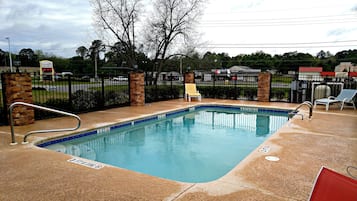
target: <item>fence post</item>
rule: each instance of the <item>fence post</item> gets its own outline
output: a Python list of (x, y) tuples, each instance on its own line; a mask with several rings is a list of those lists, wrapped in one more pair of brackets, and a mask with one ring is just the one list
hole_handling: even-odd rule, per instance
[[(213, 81), (213, 91), (215, 92), (216, 90), (215, 89), (216, 75), (214, 72)], [(214, 92), (213, 98), (216, 98), (216, 92), (215, 94)]]
[(238, 76), (237, 78), (237, 73), (235, 74), (234, 85), (234, 89), (235, 87), (234, 92), (234, 99), (237, 100), (239, 96), (239, 92), (236, 90), (238, 89), (237, 86), (237, 80)]
[(101, 74), (101, 101), (100, 106), (103, 107), (105, 106), (105, 91), (104, 80), (104, 76), (105, 75)]
[(68, 81), (68, 100), (70, 108), (72, 108), (72, 92), (71, 79), (71, 75), (67, 75)]
[(170, 92), (171, 96), (171, 100), (172, 99), (174, 98), (173, 91), (173, 79), (172, 72), (170, 75), (171, 79), (170, 86), (170, 90), (171, 94)]
[(155, 101), (158, 101), (158, 85), (156, 82), (155, 87)]
[[(127, 73), (128, 79), (128, 89), (127, 87), (129, 99), (128, 102), (130, 106), (131, 98), (131, 90), (130, 92), (131, 88), (131, 78), (130, 73), (131, 72)], [(145, 90), (144, 88), (144, 95), (145, 93), (144, 100), (145, 101), (146, 99), (146, 95)], [(146, 80), (147, 79), (146, 74), (145, 72), (144, 79)], [(145, 85), (145, 80), (144, 82)], [(143, 87), (145, 88), (145, 86)]]

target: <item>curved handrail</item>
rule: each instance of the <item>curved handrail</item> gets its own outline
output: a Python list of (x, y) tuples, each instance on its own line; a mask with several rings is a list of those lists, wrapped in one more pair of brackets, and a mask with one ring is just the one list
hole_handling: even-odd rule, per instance
[[(307, 105), (309, 108), (309, 119), (311, 119), (313, 111), (313, 104), (309, 101), (304, 101), (304, 102), (300, 104), (296, 107), (294, 111), (293, 111), (288, 114), (292, 114), (296, 115), (298, 111), (298, 108), (299, 110), (302, 106)], [(303, 120), (303, 115), (301, 115), (302, 117)]]
[(26, 140), (28, 136), (37, 133), (57, 132), (68, 131), (72, 131), (76, 130), (80, 127), (81, 123), (81, 121), (80, 117), (74, 114), (58, 110), (45, 107), (32, 104), (23, 102), (14, 102), (16, 103), (12, 103), (9, 107), (10, 122), (11, 130), (11, 136), (12, 140), (11, 145), (16, 145), (17, 143), (15, 139), (14, 131), (14, 127), (12, 111), (14, 106), (19, 105), (23, 105), (47, 111), (65, 115), (74, 117), (75, 118), (78, 120), (78, 123), (76, 127), (71, 128), (55, 129), (43, 130), (31, 131), (25, 134), (22, 144), (26, 144), (28, 143)]

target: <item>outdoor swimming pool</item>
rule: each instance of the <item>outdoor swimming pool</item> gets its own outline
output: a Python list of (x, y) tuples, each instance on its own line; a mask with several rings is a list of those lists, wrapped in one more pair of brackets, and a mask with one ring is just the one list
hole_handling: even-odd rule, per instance
[(198, 106), (192, 108), (158, 115), (92, 131), (73, 136), (47, 142), (37, 145), (49, 149), (131, 170), (172, 180), (195, 183), (213, 181), (225, 175), (287, 121), (288, 110), (273, 110), (261, 108), (221, 106)]

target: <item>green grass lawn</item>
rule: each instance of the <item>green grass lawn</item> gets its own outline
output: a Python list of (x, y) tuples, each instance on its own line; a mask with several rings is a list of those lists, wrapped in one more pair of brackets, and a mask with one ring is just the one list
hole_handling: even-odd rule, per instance
[[(108, 85), (104, 87), (104, 91), (114, 90), (115, 91), (122, 91), (129, 90), (127, 85)], [(91, 87), (88, 89), (98, 91), (102, 90), (102, 87)]]
[(291, 83), (291, 82), (293, 79), (294, 78), (282, 76), (272, 76), (272, 83)]
[(41, 90), (32, 90), (33, 101), (36, 103), (45, 103), (50, 99), (68, 99), (68, 93), (66, 92), (51, 91)]
[[(32, 80), (32, 85), (42, 85), (57, 86), (68, 85), (68, 80), (61, 80), (53, 81), (45, 80), (41, 82), (40, 80)], [(100, 83), (98, 82), (78, 81), (72, 80), (71, 83), (72, 85), (77, 84), (83, 84), (90, 85)]]

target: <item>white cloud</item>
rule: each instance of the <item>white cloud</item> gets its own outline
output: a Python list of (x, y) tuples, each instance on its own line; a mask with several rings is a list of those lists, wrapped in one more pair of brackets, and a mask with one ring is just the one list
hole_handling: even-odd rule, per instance
[[(354, 0), (342, 0), (338, 1), (330, 0), (288, 0), (210, 0), (206, 7), (205, 11), (198, 29), (202, 34), (202, 40), (207, 42), (206, 46), (229, 46), (229, 48), (200, 48), (201, 51), (227, 52), (232, 56), (243, 53), (251, 53), (260, 50), (273, 54), (279, 54), (290, 51), (308, 52), (314, 54), (322, 49), (334, 53), (341, 50), (357, 47), (357, 42), (338, 43), (344, 47), (333, 47), (338, 44), (315, 44), (315, 46), (327, 46), (325, 47), (312, 48), (307, 45), (296, 45), (296, 43), (339, 41), (356, 41), (357, 4)], [(96, 33), (92, 25), (92, 9), (88, 1), (78, 0), (65, 0), (61, 1), (53, 0), (24, 0), (20, 1), (6, 0), (0, 0), (0, 19), (1, 23), (0, 30), (0, 48), (7, 51), (7, 41), (3, 38), (11, 37), (12, 52), (17, 52), (23, 48), (41, 49), (46, 52), (66, 57), (71, 57), (75, 55), (75, 49), (81, 45), (89, 46), (92, 40), (97, 39)], [(271, 47), (286, 43), (293, 44), (289, 49), (287, 44), (283, 47), (267, 48), (269, 43)], [(244, 44), (255, 44), (256, 49)]]
[[(0, 6), (0, 21), (4, 22), (0, 28), (0, 36), (10, 37), (11, 41), (11, 52), (17, 52), (23, 48), (31, 48), (35, 50), (40, 49), (46, 52), (66, 57), (70, 57), (75, 55), (75, 49), (81, 45), (88, 45), (93, 39), (89, 37), (91, 32), (93, 32), (91, 24), (91, 9), (88, 2), (80, 0), (75, 1), (71, 0), (61, 1), (51, 1), (45, 0), (33, 1), (25, 0), (20, 3), (9, 0), (4, 0)], [(7, 51), (7, 41), (0, 39), (0, 48)]]

